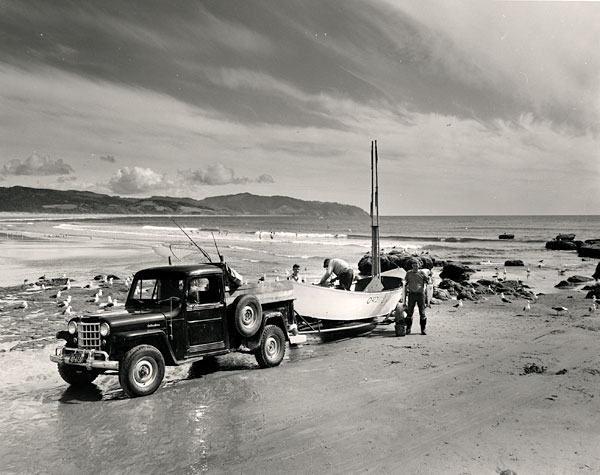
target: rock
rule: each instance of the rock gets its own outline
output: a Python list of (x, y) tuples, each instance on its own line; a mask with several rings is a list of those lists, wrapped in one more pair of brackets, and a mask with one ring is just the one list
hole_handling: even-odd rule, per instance
[(555, 239), (559, 241), (573, 241), (575, 237), (575, 234), (558, 234)]
[(596, 243), (597, 244), (585, 244), (580, 247), (578, 251), (578, 257), (587, 257), (600, 258), (600, 244)]
[(512, 259), (514, 260), (509, 260), (505, 261), (504, 266), (508, 267), (509, 266), (523, 266), (525, 265), (523, 261), (519, 259)]
[(449, 279), (455, 282), (462, 282), (470, 279), (470, 275), (475, 272), (475, 271), (467, 266), (463, 265), (450, 263), (445, 265), (441, 273), (440, 274), (440, 278), (445, 279)]
[(434, 293), (433, 297), (436, 299), (443, 300), (441, 301), (446, 301), (450, 299), (450, 295), (446, 290), (437, 288), (435, 290), (434, 288)]
[(577, 245), (575, 242), (568, 240), (552, 240), (545, 243), (545, 248), (551, 250), (577, 250)]
[(600, 244), (600, 239), (587, 239), (589, 240), (585, 240), (585, 244)]
[(567, 280), (568, 282), (576, 284), (590, 281), (593, 279), (592, 278), (579, 275), (575, 275), (567, 278)]
[(597, 300), (600, 300), (600, 284), (599, 284), (595, 286), (586, 294), (586, 298), (592, 299), (595, 296)]
[[(397, 268), (402, 268), (407, 271), (411, 269), (413, 260), (417, 261), (419, 265), (419, 268), (432, 269), (434, 265), (435, 259), (426, 255), (412, 255), (400, 250), (393, 249), (388, 253), (380, 254), (381, 272)], [(370, 253), (366, 253), (359, 261), (357, 266), (361, 274), (366, 275), (371, 275), (372, 263)]]
[(592, 277), (597, 280), (600, 280), (600, 263), (598, 263), (598, 264), (594, 273), (593, 275), (592, 273)]
[(569, 282), (565, 280), (564, 280), (555, 285), (555, 288), (566, 288), (571, 287), (574, 285)]

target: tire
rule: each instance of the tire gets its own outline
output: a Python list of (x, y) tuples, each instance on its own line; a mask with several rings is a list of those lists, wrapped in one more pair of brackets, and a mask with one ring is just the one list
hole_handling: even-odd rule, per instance
[(239, 300), (235, 309), (234, 319), (236, 328), (241, 335), (245, 337), (251, 337), (255, 335), (261, 327), (262, 321), (262, 308), (257, 298), (253, 295), (244, 295)]
[(273, 325), (267, 325), (263, 331), (260, 340), (260, 345), (255, 351), (255, 356), (258, 363), (261, 368), (265, 368), (278, 366), (284, 358), (286, 349), (286, 340), (283, 331), (280, 327)]
[(163, 356), (158, 349), (150, 345), (139, 345), (128, 351), (119, 366), (119, 382), (124, 392), (131, 397), (150, 395), (156, 391), (162, 382), (165, 372), (165, 364)]
[(100, 373), (100, 371), (96, 369), (87, 370), (88, 368), (60, 363), (58, 365), (58, 372), (64, 381), (73, 386), (80, 387), (90, 385), (97, 377)]

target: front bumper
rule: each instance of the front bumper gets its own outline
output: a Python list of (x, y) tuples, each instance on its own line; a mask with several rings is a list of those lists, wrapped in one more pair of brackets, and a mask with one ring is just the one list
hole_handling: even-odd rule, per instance
[(50, 355), (50, 360), (56, 363), (61, 363), (71, 365), (84, 367), (89, 370), (91, 369), (110, 370), (118, 371), (120, 362), (109, 360), (109, 356), (106, 352), (98, 350), (88, 349), (69, 348), (62, 346), (64, 347), (56, 347), (54, 355)]

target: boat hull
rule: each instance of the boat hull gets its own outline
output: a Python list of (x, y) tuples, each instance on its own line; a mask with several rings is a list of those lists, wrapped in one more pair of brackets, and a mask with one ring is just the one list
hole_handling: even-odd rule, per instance
[(402, 297), (403, 288), (377, 292), (353, 292), (297, 282), (293, 282), (294, 295), (295, 299), (294, 304), (295, 311), (301, 316), (314, 318), (323, 320), (348, 321), (364, 320), (387, 315), (393, 310)]

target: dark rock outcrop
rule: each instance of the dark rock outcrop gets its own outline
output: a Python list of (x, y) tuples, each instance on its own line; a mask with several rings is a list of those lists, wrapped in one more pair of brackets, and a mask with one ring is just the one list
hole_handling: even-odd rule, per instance
[(573, 287), (574, 284), (571, 283), (565, 280), (563, 280), (553, 287), (558, 288), (566, 288)]
[(573, 241), (576, 235), (574, 234), (568, 234), (564, 233), (566, 234), (560, 234), (556, 236), (555, 240), (560, 241)]
[(579, 248), (578, 252), (578, 256), (581, 257), (585, 257), (600, 258), (600, 244), (584, 244)]
[(588, 292), (585, 297), (590, 299), (595, 296), (597, 300), (600, 300), (600, 283), (599, 283), (592, 286), (590, 287)]
[(474, 270), (469, 267), (465, 265), (457, 264), (453, 263), (449, 263), (444, 266), (442, 271), (440, 274), (440, 278), (445, 279), (449, 279), (455, 282), (461, 282), (466, 281), (470, 279), (470, 275), (475, 272)]
[(578, 275), (574, 275), (567, 278), (567, 281), (574, 284), (579, 284), (584, 282), (588, 282), (592, 280), (592, 278), (584, 276)]
[(505, 261), (504, 266), (508, 267), (511, 266), (523, 266), (525, 265), (523, 261), (519, 259), (512, 259), (514, 260), (509, 260)]
[(598, 264), (594, 273), (593, 275), (592, 273), (592, 277), (597, 280), (600, 280), (600, 263), (598, 263)]
[[(424, 254), (409, 254), (402, 250), (392, 249), (390, 252), (382, 254), (380, 257), (380, 261), (381, 271), (384, 272), (392, 269), (401, 268), (408, 271), (412, 268), (412, 262), (417, 261), (419, 268), (432, 269), (436, 263), (435, 258)], [(360, 273), (364, 275), (371, 275), (372, 269), (371, 253), (366, 253), (359, 261), (357, 265)]]
[(546, 242), (545, 248), (551, 250), (577, 250), (577, 244), (570, 240), (560, 240), (556, 239), (551, 241)]

